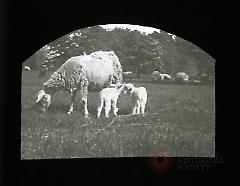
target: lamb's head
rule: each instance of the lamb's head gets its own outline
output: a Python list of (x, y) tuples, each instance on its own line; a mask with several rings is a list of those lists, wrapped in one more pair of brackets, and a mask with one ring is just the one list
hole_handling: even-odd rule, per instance
[(135, 88), (135, 86), (134, 85), (130, 83), (125, 83), (127, 84), (123, 84), (124, 88), (124, 93), (127, 93), (132, 94)]
[(48, 93), (47, 95), (44, 90), (40, 90), (38, 93), (36, 102), (40, 111), (45, 112), (51, 103), (51, 97)]
[(124, 87), (122, 83), (117, 83), (116, 86), (116, 88), (120, 90), (120, 91), (124, 91), (123, 90)]

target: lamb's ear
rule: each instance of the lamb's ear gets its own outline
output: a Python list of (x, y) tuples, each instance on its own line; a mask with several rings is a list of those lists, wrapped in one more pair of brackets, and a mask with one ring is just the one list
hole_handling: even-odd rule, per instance
[(119, 89), (123, 87), (123, 84), (119, 84), (121, 83), (117, 84), (117, 88)]

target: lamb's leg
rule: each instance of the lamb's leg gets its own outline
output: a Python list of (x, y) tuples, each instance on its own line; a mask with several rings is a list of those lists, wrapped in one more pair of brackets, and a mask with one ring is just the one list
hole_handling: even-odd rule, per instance
[(99, 118), (101, 114), (103, 106), (104, 106), (104, 102), (103, 99), (100, 99), (100, 104), (98, 108), (97, 118), (98, 117)]
[(141, 113), (144, 114), (145, 110), (145, 103), (141, 103)]
[(137, 101), (136, 103), (135, 101), (134, 106), (132, 110), (132, 114), (136, 114), (137, 108)]
[(72, 105), (74, 105), (74, 101), (76, 96), (77, 91), (73, 91), (71, 94), (71, 102), (69, 111), (66, 113), (71, 114), (73, 111), (74, 106)]
[(141, 102), (137, 101), (137, 114), (140, 114), (140, 103)]
[(105, 103), (105, 117), (108, 118), (109, 117), (109, 113), (111, 109), (111, 102), (107, 101)]
[(113, 111), (115, 116), (117, 116), (118, 109), (117, 106), (117, 101), (112, 101), (112, 105)]

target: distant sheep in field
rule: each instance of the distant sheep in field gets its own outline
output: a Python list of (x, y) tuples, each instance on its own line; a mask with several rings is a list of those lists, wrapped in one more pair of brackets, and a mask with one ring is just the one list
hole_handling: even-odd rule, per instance
[(173, 78), (171, 76), (167, 74), (163, 74), (158, 71), (154, 71), (151, 75), (151, 77), (153, 81), (164, 80), (169, 80)]
[(193, 83), (201, 83), (201, 81), (199, 80), (193, 80)]
[(125, 87), (121, 84), (119, 84), (113, 85), (113, 84), (109, 87), (105, 88), (100, 91), (99, 95), (100, 101), (100, 103), (98, 107), (97, 117), (99, 118), (101, 114), (103, 107), (105, 107), (105, 116), (106, 118), (109, 117), (109, 113), (112, 107), (114, 115), (117, 116), (118, 109), (117, 106), (118, 99), (124, 88)]
[(167, 74), (161, 74), (161, 79), (164, 80), (170, 80), (171, 78), (171, 76)]
[(130, 75), (134, 73), (130, 71), (125, 71), (127, 72), (123, 72), (123, 75)]
[(161, 77), (161, 73), (158, 71), (154, 71), (153, 73), (152, 71), (151, 78), (153, 81), (158, 81)]
[[(84, 105), (84, 115), (87, 116), (89, 115), (87, 105), (87, 101), (88, 91), (95, 90), (100, 90), (114, 83), (122, 83), (122, 67), (119, 59), (113, 51), (98, 51), (92, 53), (88, 55), (76, 56), (69, 59), (56, 71), (52, 75), (44, 84), (43, 94), (38, 94), (38, 98), (36, 102), (39, 103), (43, 99), (44, 95), (50, 95), (50, 99), (54, 93), (61, 90), (67, 90), (71, 95), (71, 104), (69, 109), (68, 114), (72, 114), (74, 107), (74, 102), (76, 95), (77, 91), (81, 90), (82, 96), (82, 101)], [(50, 104), (39, 105), (41, 106), (41, 110), (46, 111)], [(51, 99), (49, 100), (45, 100), (48, 104)]]
[(189, 75), (184, 72), (179, 72), (176, 74), (176, 78), (174, 78), (178, 81), (188, 81), (189, 79)]
[(124, 87), (126, 87), (128, 91), (127, 92), (131, 95), (132, 99), (133, 106), (132, 110), (132, 114), (144, 114), (145, 112), (145, 108), (147, 100), (147, 91), (145, 87), (136, 87), (132, 84), (130, 83), (126, 83), (128, 84), (124, 84)]
[(24, 70), (27, 71), (31, 71), (31, 68), (28, 66), (24, 66)]

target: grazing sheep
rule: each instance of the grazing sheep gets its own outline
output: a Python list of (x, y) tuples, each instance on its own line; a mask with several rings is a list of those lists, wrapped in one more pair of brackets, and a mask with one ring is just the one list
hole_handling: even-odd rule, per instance
[(114, 115), (117, 116), (118, 109), (117, 107), (117, 103), (118, 99), (124, 88), (125, 87), (121, 84), (119, 84), (113, 85), (113, 84), (109, 87), (105, 88), (101, 90), (99, 94), (100, 102), (99, 106), (98, 107), (97, 117), (99, 118), (101, 114), (103, 106), (105, 105), (105, 116), (106, 118), (109, 117), (109, 113), (112, 107)]
[(24, 66), (24, 70), (27, 71), (31, 71), (31, 68), (28, 66)]
[(144, 114), (145, 112), (145, 108), (147, 100), (147, 91), (145, 87), (136, 87), (132, 84), (130, 83), (126, 83), (128, 84), (124, 84), (124, 88), (125, 86), (126, 88), (132, 97), (133, 105), (134, 105), (132, 109), (132, 114), (141, 114), (139, 113)]
[[(77, 91), (80, 90), (82, 94), (82, 101), (84, 105), (84, 112), (85, 116), (89, 115), (87, 107), (87, 101), (88, 91), (99, 90), (113, 83), (122, 82), (122, 67), (119, 59), (113, 51), (98, 51), (92, 53), (88, 55), (76, 56), (69, 59), (56, 71), (52, 75), (44, 84), (43, 94), (39, 94), (37, 102), (43, 98), (43, 95), (47, 95), (47, 94), (51, 97), (54, 93), (61, 90), (65, 90), (71, 93), (71, 104), (68, 113), (70, 115), (73, 111), (74, 102), (76, 95)], [(46, 109), (50, 104), (46, 104), (42, 106)]]
[(161, 74), (161, 79), (164, 80), (170, 80), (171, 78), (171, 76), (167, 74)]
[(152, 71), (151, 78), (153, 81), (158, 81), (161, 77), (161, 73), (158, 71), (154, 71), (153, 73)]
[(134, 72), (129, 71), (125, 71), (124, 73), (123, 71), (123, 75), (129, 75), (133, 73)]
[(189, 79), (189, 75), (184, 72), (178, 72), (176, 75), (176, 80), (183, 81), (188, 81)]
[(201, 81), (199, 80), (193, 80), (193, 83), (201, 83)]
[(171, 76), (167, 74), (163, 74), (158, 71), (154, 71), (151, 76), (151, 77), (153, 81), (164, 80), (169, 80), (173, 78)]

